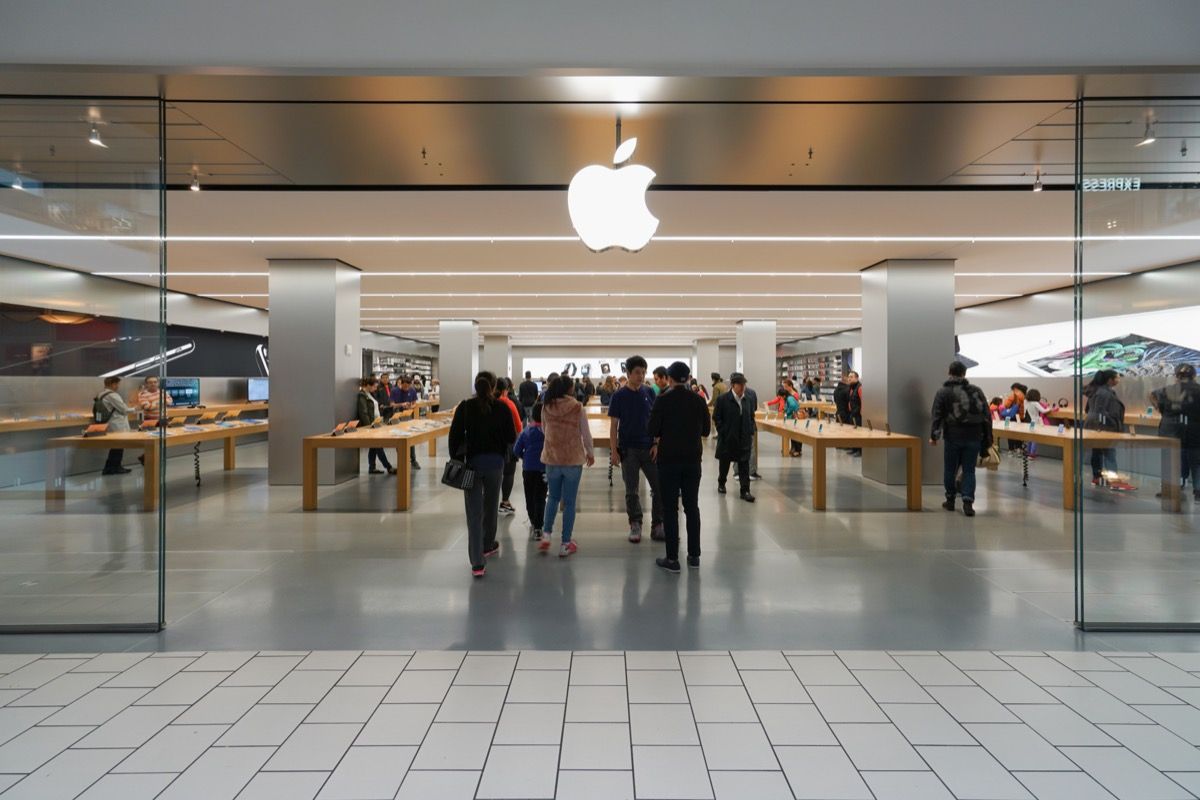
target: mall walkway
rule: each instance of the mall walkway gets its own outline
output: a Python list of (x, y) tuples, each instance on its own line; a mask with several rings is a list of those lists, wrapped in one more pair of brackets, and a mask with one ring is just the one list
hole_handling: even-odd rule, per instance
[(48, 800), (229, 800), (345, 800), (507, 798), (729, 798), (998, 799), (1191, 798), (1200, 789), (1200, 655), (1170, 653), (782, 651), (717, 652), (345, 652), (188, 652), (0, 656), (0, 798)]

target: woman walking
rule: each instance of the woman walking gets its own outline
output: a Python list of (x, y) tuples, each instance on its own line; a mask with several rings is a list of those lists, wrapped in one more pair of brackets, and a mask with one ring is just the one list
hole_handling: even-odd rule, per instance
[(462, 459), (475, 473), (475, 483), (463, 493), (468, 531), (468, 551), (473, 577), (480, 578), (485, 575), (485, 558), (499, 554), (500, 546), (496, 539), (500, 491), (506, 456), (517, 438), (510, 409), (495, 397), (496, 379), (494, 374), (484, 371), (477, 375), (474, 383), (475, 395), (463, 401), (456, 407), (449, 434), (449, 451), (453, 457)]
[(577, 547), (572, 538), (576, 509), (576, 501), (584, 463), (590, 468), (594, 463), (593, 445), (587, 416), (582, 405), (573, 396), (574, 382), (568, 375), (562, 375), (549, 385), (543, 402), (542, 417), (545, 441), (542, 456), (545, 465), (548, 488), (542, 538), (539, 544), (539, 551), (546, 554), (550, 550), (554, 526), (560, 503), (562, 507), (562, 535), (559, 556), (565, 558), (576, 552)]

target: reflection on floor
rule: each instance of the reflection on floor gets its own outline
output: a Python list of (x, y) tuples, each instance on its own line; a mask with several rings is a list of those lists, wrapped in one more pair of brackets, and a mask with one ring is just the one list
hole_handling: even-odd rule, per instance
[[(1083, 635), (1073, 630), (1073, 518), (1062, 511), (1059, 462), (1034, 462), (1030, 487), (1021, 488), (1019, 461), (1007, 461), (999, 473), (983, 473), (976, 519), (941, 511), (937, 487), (926, 487), (926, 513), (905, 513), (903, 489), (862, 481), (856, 458), (831, 453), (828, 513), (810, 510), (811, 460), (781, 458), (774, 437), (764, 436), (756, 505), (714, 493), (712, 460), (705, 461), (703, 568), (680, 576), (664, 575), (652, 565), (661, 544), (625, 542), (624, 497), (598, 466), (585, 474), (576, 535), (581, 551), (569, 560), (536, 556), (527, 539), (519, 472), (513, 496), (518, 514), (501, 520), (503, 550), (481, 582), (468, 577), (460, 495), (438, 484), (439, 463), (420, 453), (425, 469), (415, 473), (414, 512), (394, 514), (394, 477), (368, 476), (322, 491), (320, 513), (301, 513), (299, 487), (267, 487), (264, 444), (239, 447), (239, 469), (222, 473), (219, 453), (203, 454), (203, 486), (193, 485), (190, 458), (170, 460), (167, 493), (167, 630), (159, 635), (3, 637), (0, 649), (362, 648), (580, 649), (826, 647), (1192, 649), (1200, 637)], [(40, 483), (0, 492), (6, 522), (0, 541), (0, 623), (148, 621), (156, 617), (156, 516), (140, 512), (140, 468), (127, 477), (87, 479), (71, 486), (65, 513), (43, 513)], [(1200, 620), (1200, 594), (1193, 580), (1200, 562), (1200, 517), (1187, 498), (1182, 515), (1162, 515), (1149, 479), (1136, 495), (1090, 494), (1085, 538), (1090, 616), (1114, 619)]]
[(1083, 798), (1193, 798), (1200, 789), (1200, 654), (1143, 652), (773, 651), (520, 651), (233, 651), (0, 656), (0, 791), (4, 799), (314, 800), (525, 798), (675, 798), (703, 800), (974, 798), (1060, 800)]

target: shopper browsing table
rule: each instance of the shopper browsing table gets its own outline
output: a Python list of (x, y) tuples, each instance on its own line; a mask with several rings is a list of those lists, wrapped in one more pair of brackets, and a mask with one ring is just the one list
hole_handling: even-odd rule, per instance
[(560, 503), (562, 504), (562, 535), (559, 556), (565, 558), (577, 552), (577, 544), (572, 540), (576, 503), (584, 463), (589, 467), (594, 464), (593, 446), (588, 420), (583, 406), (573, 396), (574, 380), (565, 374), (558, 377), (546, 390), (542, 413), (544, 437), (542, 460), (546, 467), (548, 493), (542, 540), (539, 544), (539, 551), (546, 554), (550, 549), (554, 526)]
[(713, 409), (712, 420), (717, 433), (716, 454), (719, 462), (718, 481), (718, 493), (726, 494), (726, 483), (731, 462), (737, 462), (741, 499), (750, 502), (756, 501), (750, 490), (750, 459), (755, 429), (754, 418), (756, 403), (752, 401), (746, 389), (746, 377), (740, 373), (733, 373), (730, 378), (731, 390), (719, 398)]
[[(374, 424), (375, 420), (381, 418), (378, 396), (379, 384), (378, 380), (372, 376), (363, 380), (360, 384), (360, 389), (356, 399), (356, 417), (359, 427), (365, 429)], [(383, 448), (368, 448), (368, 474), (383, 474), (383, 470), (377, 469), (377, 461), (382, 463), (388, 474), (395, 475), (397, 471), (391, 464)]]
[[(104, 379), (104, 390), (93, 399), (93, 421), (98, 424), (107, 423), (108, 432), (130, 432), (129, 415), (130, 409), (119, 393), (120, 377), (111, 376)], [(109, 449), (102, 475), (127, 474), (132, 471), (122, 466), (123, 449)]]
[(1185, 488), (1190, 475), (1194, 500), (1200, 501), (1200, 386), (1196, 382), (1196, 368), (1189, 364), (1181, 364), (1175, 369), (1176, 384), (1154, 391), (1151, 396), (1154, 404), (1162, 416), (1158, 430), (1159, 435), (1176, 437), (1181, 441), (1181, 466), (1180, 487)]
[(165, 413), (164, 408), (173, 406), (173, 399), (171, 395), (162, 393), (160, 389), (159, 379), (155, 376), (150, 376), (145, 379), (136, 396), (136, 405), (144, 420), (160, 420)]
[[(391, 409), (401, 411), (413, 408), (419, 399), (419, 391), (414, 387), (411, 376), (400, 376), (397, 384), (390, 392)], [(417, 470), (422, 469), (416, 457), (416, 448), (411, 448), (410, 453), (410, 462), (413, 468)]]
[(475, 377), (474, 396), (463, 401), (456, 407), (449, 432), (449, 451), (453, 457), (462, 459), (476, 474), (472, 488), (463, 493), (468, 532), (468, 551), (473, 577), (480, 578), (485, 575), (485, 559), (500, 553), (500, 546), (496, 539), (499, 501), (505, 457), (515, 443), (516, 435), (510, 410), (495, 398), (496, 376), (484, 370)]
[(958, 471), (962, 472), (961, 490), (964, 516), (973, 517), (976, 483), (976, 467), (980, 454), (992, 446), (993, 427), (987, 398), (982, 390), (966, 381), (966, 367), (962, 362), (954, 361), (949, 366), (949, 377), (936, 395), (933, 403), (930, 442), (935, 447), (939, 438), (944, 439), (944, 486), (946, 498), (943, 508), (953, 512), (958, 491)]
[(651, 538), (658, 541), (663, 538), (663, 508), (658, 486), (658, 470), (650, 454), (652, 440), (647, 427), (656, 395), (644, 382), (648, 363), (641, 356), (635, 355), (626, 360), (628, 383), (614, 394), (609, 403), (610, 433), (610, 457), (612, 465), (620, 467), (625, 490), (626, 510), (629, 527), (628, 540), (632, 543), (641, 542), (644, 515), (640, 495), (641, 474), (645, 474), (650, 489), (651, 503)]
[(686, 382), (690, 375), (689, 367), (682, 362), (675, 362), (668, 367), (669, 386), (654, 405), (647, 428), (653, 440), (651, 456), (658, 469), (660, 500), (663, 506), (666, 549), (666, 557), (656, 559), (656, 565), (672, 573), (680, 573), (678, 504), (681, 498), (686, 522), (687, 542), (687, 563), (690, 568), (699, 568), (701, 520), (698, 504), (698, 496), (702, 473), (703, 439), (711, 433), (711, 421), (707, 406), (702, 396), (687, 389)]
[[(1099, 370), (1084, 391), (1087, 401), (1085, 427), (1092, 430), (1123, 432), (1125, 425), (1126, 406), (1117, 395), (1115, 390), (1120, 381), (1120, 375), (1114, 370)], [(1112, 448), (1093, 448), (1091, 454), (1092, 486), (1105, 486), (1116, 491), (1132, 491), (1137, 488), (1118, 477), (1116, 451)]]

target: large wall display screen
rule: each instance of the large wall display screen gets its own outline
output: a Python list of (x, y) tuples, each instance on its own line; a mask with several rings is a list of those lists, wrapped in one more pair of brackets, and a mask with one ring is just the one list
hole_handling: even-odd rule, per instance
[(1084, 323), (1082, 347), (1075, 347), (1073, 322), (1060, 322), (960, 335), (958, 341), (960, 355), (978, 363), (971, 372), (972, 377), (1071, 377), (1077, 368), (1086, 376), (1102, 369), (1112, 369), (1127, 377), (1168, 377), (1181, 362), (1200, 366), (1200, 326), (1195, 325), (1200, 316), (1200, 305), (1162, 311), (1087, 319)]
[(168, 374), (202, 377), (256, 377), (269, 375), (267, 341), (265, 337), (175, 325), (167, 325), (165, 349), (161, 354), (157, 323), (110, 317), (92, 317), (10, 305), (0, 305), (0, 376), (108, 376), (134, 377), (155, 374), (164, 362)]
[[(608, 358), (578, 358), (568, 355), (560, 357), (526, 357), (523, 362), (523, 369), (532, 373), (534, 378), (540, 380), (552, 373), (567, 374), (574, 378), (590, 377), (593, 382), (599, 382), (609, 375), (619, 377), (624, 374), (624, 361), (627, 356), (615, 356)], [(690, 356), (666, 358), (646, 358), (650, 371), (657, 366), (666, 366), (675, 361), (691, 364)]]

